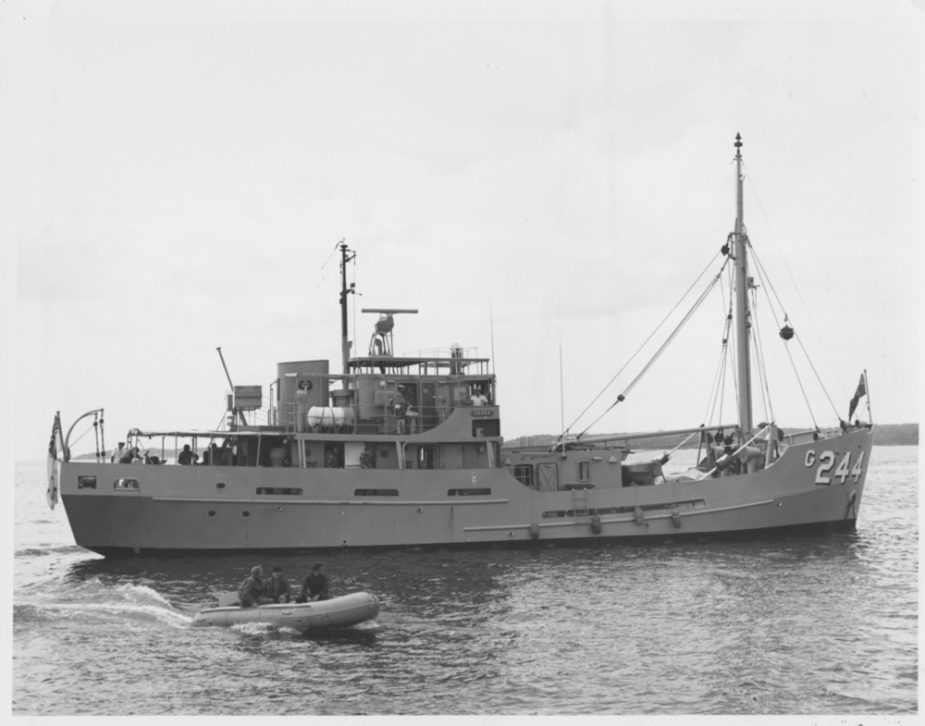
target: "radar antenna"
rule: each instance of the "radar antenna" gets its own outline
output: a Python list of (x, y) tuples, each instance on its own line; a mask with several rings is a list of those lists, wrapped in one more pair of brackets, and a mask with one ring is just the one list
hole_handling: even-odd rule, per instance
[(376, 323), (369, 347), (369, 356), (374, 357), (394, 357), (392, 332), (394, 325), (394, 314), (417, 314), (417, 309), (411, 309), (363, 308), (362, 313), (379, 313), (380, 317)]

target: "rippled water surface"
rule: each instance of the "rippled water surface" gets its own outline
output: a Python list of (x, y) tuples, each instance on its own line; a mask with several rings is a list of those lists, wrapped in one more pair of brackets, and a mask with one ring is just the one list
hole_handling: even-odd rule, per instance
[[(19, 464), (16, 479), (12, 702), (14, 715), (228, 715), (563, 714), (913, 714), (917, 713), (918, 473), (916, 446), (875, 448), (857, 533), (752, 541), (463, 552), (421, 551), (334, 554), (323, 557), (335, 596), (363, 589), (382, 598), (378, 621), (336, 634), (309, 637), (270, 628), (191, 628), (189, 620), (221, 590), (235, 587), (258, 559), (250, 557), (107, 561), (74, 546), (63, 509), (49, 511), (44, 500), (44, 464)], [(279, 564), (294, 582), (312, 562), (299, 556), (262, 561), (266, 567)]]

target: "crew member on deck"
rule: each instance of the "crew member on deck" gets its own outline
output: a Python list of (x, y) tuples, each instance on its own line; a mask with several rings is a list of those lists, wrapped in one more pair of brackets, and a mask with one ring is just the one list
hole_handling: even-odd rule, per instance
[(118, 442), (118, 448), (114, 449), (113, 453), (111, 457), (111, 463), (117, 462), (121, 463), (121, 459), (125, 452), (124, 449), (124, 442)]
[(393, 414), (396, 420), (396, 425), (397, 433), (404, 433), (404, 424), (405, 414), (408, 408), (408, 402), (402, 392), (401, 388), (398, 388), (389, 403)]
[(306, 602), (309, 600), (324, 600), (329, 599), (328, 590), (328, 580), (326, 576), (323, 572), (324, 566), (320, 563), (316, 563), (313, 567), (312, 571), (304, 580), (297, 602)]
[(191, 465), (198, 461), (198, 454), (193, 453), (189, 444), (186, 444), (178, 456), (178, 464), (183, 465)]
[(219, 456), (217, 445), (213, 441), (203, 454), (203, 465), (217, 465), (222, 463)]
[(488, 404), (488, 398), (484, 395), (480, 386), (473, 386), (471, 398), (471, 402), (473, 406), (484, 406)]
[(133, 463), (137, 459), (142, 459), (137, 446), (128, 449), (123, 449), (123, 453), (120, 459), (120, 463), (129, 464)]

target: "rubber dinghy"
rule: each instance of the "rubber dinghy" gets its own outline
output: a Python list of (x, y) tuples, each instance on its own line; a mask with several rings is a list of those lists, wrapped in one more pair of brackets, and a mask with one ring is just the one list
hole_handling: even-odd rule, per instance
[(376, 618), (379, 610), (379, 601), (377, 597), (363, 591), (326, 600), (303, 603), (271, 604), (245, 608), (236, 605), (211, 608), (200, 611), (193, 619), (192, 626), (230, 626), (248, 623), (257, 623), (289, 628), (299, 631), (315, 631), (350, 627)]

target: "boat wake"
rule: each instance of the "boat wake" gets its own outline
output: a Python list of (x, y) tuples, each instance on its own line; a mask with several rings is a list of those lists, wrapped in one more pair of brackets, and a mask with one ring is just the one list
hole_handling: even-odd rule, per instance
[(51, 594), (36, 592), (26, 601), (14, 605), (14, 624), (41, 621), (50, 622), (62, 620), (90, 623), (104, 621), (112, 621), (122, 627), (134, 623), (142, 625), (152, 623), (178, 628), (187, 628), (193, 618), (178, 610), (165, 598), (152, 588), (144, 585), (122, 584), (112, 586), (95, 579), (77, 584), (70, 583)]
[(373, 637), (379, 628), (378, 624), (374, 622), (361, 623), (350, 627), (328, 630), (300, 631), (291, 627), (275, 625), (270, 623), (249, 622), (232, 625), (229, 629), (234, 632), (247, 636), (266, 636), (271, 635), (318, 640), (341, 640), (348, 641), (352, 639), (364, 640)]
[(231, 630), (238, 633), (251, 636), (264, 635), (271, 633), (290, 634), (296, 635), (299, 632), (290, 628), (276, 626), (270, 623), (249, 622), (236, 624), (230, 627)]

